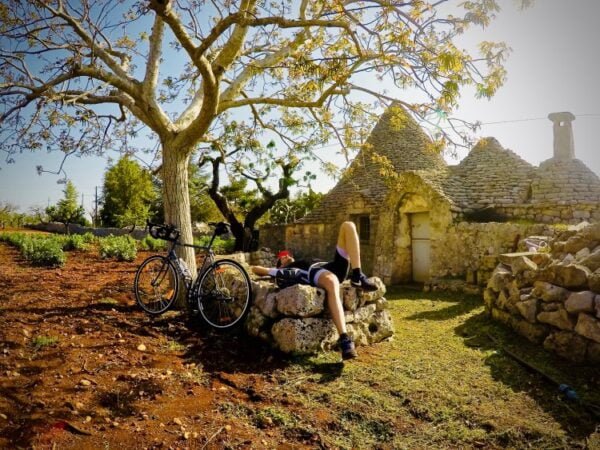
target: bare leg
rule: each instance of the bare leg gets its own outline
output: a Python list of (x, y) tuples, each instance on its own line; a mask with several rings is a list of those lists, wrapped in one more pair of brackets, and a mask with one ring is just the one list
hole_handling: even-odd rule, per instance
[(339, 282), (336, 276), (330, 272), (324, 272), (319, 277), (317, 285), (326, 291), (329, 310), (333, 321), (339, 334), (345, 333), (347, 332), (343, 307), (339, 293)]
[(360, 249), (359, 240), (355, 224), (350, 221), (345, 221), (340, 227), (338, 238), (337, 246), (344, 250), (348, 255), (350, 262), (350, 264), (353, 269), (361, 267), (360, 254)]

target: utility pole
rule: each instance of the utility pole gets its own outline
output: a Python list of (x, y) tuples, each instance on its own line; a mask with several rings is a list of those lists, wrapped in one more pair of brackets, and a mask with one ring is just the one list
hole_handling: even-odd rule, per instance
[(98, 186), (96, 186), (95, 189), (95, 200), (94, 219), (94, 227), (96, 227), (98, 222), (97, 223), (98, 217)]

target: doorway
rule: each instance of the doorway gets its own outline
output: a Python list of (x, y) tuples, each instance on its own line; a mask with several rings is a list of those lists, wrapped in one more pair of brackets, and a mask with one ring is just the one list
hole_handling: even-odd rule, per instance
[(409, 214), (411, 231), (412, 263), (413, 280), (417, 282), (425, 282), (429, 281), (430, 275), (430, 253), (431, 249), (430, 238), (430, 222), (429, 211), (422, 213), (417, 213)]

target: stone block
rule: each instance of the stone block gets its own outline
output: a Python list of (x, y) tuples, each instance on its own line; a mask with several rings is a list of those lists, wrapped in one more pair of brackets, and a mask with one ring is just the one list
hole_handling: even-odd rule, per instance
[(357, 290), (348, 284), (346, 282), (340, 286), (340, 296), (345, 310), (350, 311), (354, 311), (360, 306), (360, 299), (358, 295)]
[(586, 357), (588, 342), (587, 340), (577, 334), (570, 331), (560, 331), (549, 335), (544, 341), (544, 346), (547, 350), (552, 351), (565, 358), (575, 362), (583, 362)]
[(287, 316), (302, 317), (310, 317), (315, 316), (323, 312), (326, 294), (324, 290), (306, 285), (299, 284), (281, 290), (274, 294), (277, 310), (282, 314)]
[(539, 267), (545, 267), (551, 260), (551, 255), (548, 253), (536, 253), (528, 257)]
[(538, 299), (530, 299), (532, 300), (527, 300), (517, 303), (516, 306), (520, 313), (527, 321), (531, 323), (535, 323), (538, 309)]
[(562, 308), (556, 311), (540, 312), (537, 316), (537, 321), (544, 323), (554, 326), (562, 330), (573, 330), (575, 324), (573, 319), (571, 318), (566, 310)]
[(570, 293), (570, 291), (562, 287), (554, 285), (550, 283), (542, 281), (536, 281), (534, 284), (534, 288), (532, 292), (533, 296), (541, 299), (546, 302), (563, 302), (567, 298)]
[(515, 319), (511, 321), (511, 325), (514, 330), (527, 339), (532, 342), (538, 344), (542, 343), (548, 334), (549, 330), (547, 326), (542, 324), (535, 323), (531, 323), (524, 320)]
[(254, 303), (260, 310), (262, 314), (266, 316), (271, 318), (275, 318), (279, 316), (279, 312), (277, 310), (277, 292), (271, 292), (264, 296), (257, 296)]
[[(600, 344), (598, 343), (593, 342), (589, 342), (587, 350), (587, 357), (586, 359), (590, 362), (594, 364), (600, 364)], [(599, 445), (600, 443), (600, 438), (599, 440)], [(600, 448), (600, 444), (599, 447), (597, 448)]]
[(365, 304), (375, 302), (379, 298), (385, 296), (386, 292), (386, 287), (382, 280), (377, 277), (370, 277), (369, 280), (374, 283), (377, 287), (377, 291), (367, 292), (357, 288), (357, 294), (360, 300), (361, 306)]
[(597, 246), (591, 253), (580, 261), (580, 264), (589, 268), (593, 273), (600, 268), (600, 246)]
[(565, 309), (570, 313), (577, 314), (581, 312), (593, 312), (595, 306), (594, 302), (595, 294), (591, 291), (582, 291), (573, 293), (569, 296), (565, 303)]
[(510, 269), (506, 266), (501, 264), (496, 267), (493, 272), (488, 282), (487, 287), (492, 289), (498, 293), (505, 287), (506, 282), (512, 279), (512, 273)]
[(385, 297), (381, 297), (375, 301), (376, 311), (381, 311), (386, 310), (389, 308), (389, 304), (386, 298)]
[(518, 260), (519, 260), (523, 257), (529, 257), (535, 254), (535, 252), (517, 252), (515, 253), (506, 253), (499, 255), (498, 260), (503, 264), (512, 268), (513, 264)]
[(506, 325), (511, 326), (514, 321), (511, 315), (508, 313), (504, 311), (494, 307), (491, 310), (491, 315), (493, 319), (503, 323)]
[[(379, 342), (392, 336), (394, 332), (393, 323), (390, 315), (388, 311), (379, 311), (368, 316), (366, 321), (356, 321), (348, 325), (347, 324), (348, 332), (353, 338), (356, 345), (367, 345)], [(367, 305), (365, 308), (369, 307), (371, 305)]]
[(320, 350), (331, 349), (335, 345), (338, 335), (334, 325), (330, 319), (316, 318), (284, 318), (273, 325), (271, 332), (276, 346), (282, 351), (286, 353), (299, 354), (311, 354)]
[(580, 313), (578, 316), (577, 324), (575, 328), (575, 331), (582, 336), (586, 337), (600, 344), (600, 321), (594, 317), (588, 314), (584, 313)]
[(526, 256), (519, 256), (514, 259), (511, 264), (512, 272), (513, 276), (520, 276), (524, 271), (536, 272), (538, 269), (538, 265)]
[(588, 278), (592, 273), (588, 268), (579, 264), (569, 264), (567, 265), (556, 265), (549, 268), (554, 274), (554, 283), (560, 286), (577, 289), (586, 288), (588, 287)]
[(496, 293), (493, 289), (489, 288), (485, 288), (483, 294), (484, 303), (488, 312), (492, 308), (495, 303), (497, 298), (497, 294)]
[(596, 294), (600, 294), (600, 269), (597, 269), (595, 272), (588, 277), (588, 283), (589, 289), (596, 293)]
[(263, 329), (268, 326), (270, 322), (268, 318), (262, 314), (257, 306), (252, 305), (249, 312), (244, 325), (246, 331), (249, 335), (254, 337), (258, 337)]

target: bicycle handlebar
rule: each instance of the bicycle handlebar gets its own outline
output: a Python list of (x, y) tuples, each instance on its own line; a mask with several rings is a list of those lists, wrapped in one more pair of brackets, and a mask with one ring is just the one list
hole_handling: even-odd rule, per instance
[[(154, 238), (173, 242), (177, 242), (181, 234), (180, 230), (175, 226), (167, 224), (156, 224), (147, 219), (146, 223), (148, 227), (150, 235)], [(214, 232), (215, 236), (222, 235), (228, 233), (230, 230), (231, 225), (225, 222), (209, 222), (208, 225), (215, 228)]]

